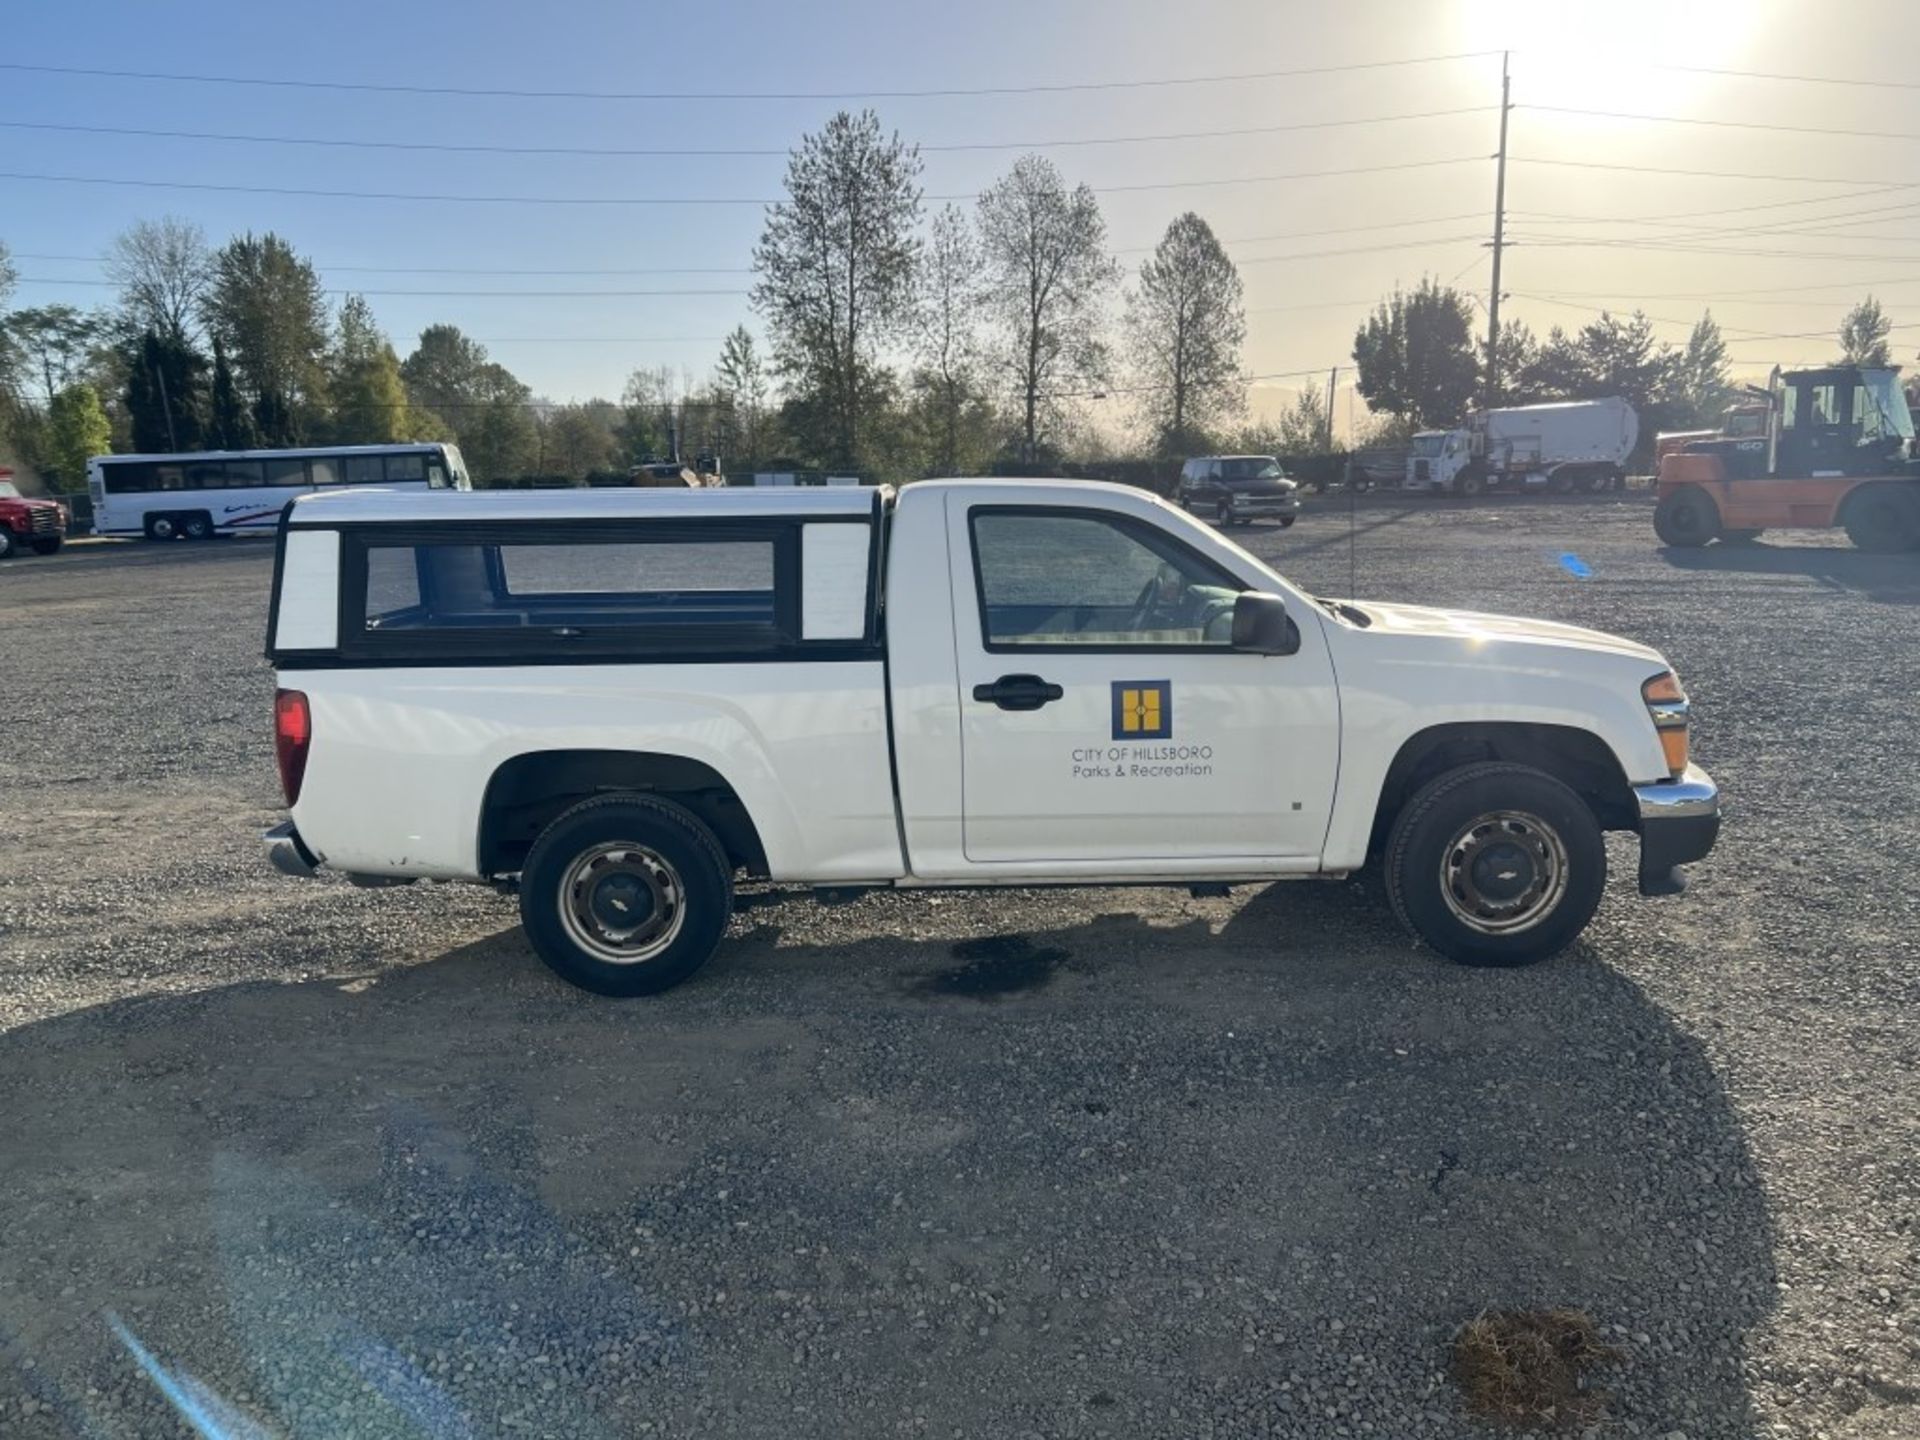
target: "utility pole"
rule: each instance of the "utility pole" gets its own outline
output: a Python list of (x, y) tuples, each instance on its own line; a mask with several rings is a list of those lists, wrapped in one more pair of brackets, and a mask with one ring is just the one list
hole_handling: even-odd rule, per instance
[(1336, 383), (1339, 366), (1334, 366), (1330, 370), (1327, 394), (1325, 431), (1323, 453), (1331, 454), (1334, 449), (1334, 412)]
[(1485, 373), (1485, 406), (1490, 409), (1498, 403), (1500, 385), (1498, 348), (1500, 318), (1502, 256), (1504, 241), (1504, 192), (1506, 175), (1510, 102), (1509, 52), (1503, 51), (1502, 64), (1499, 145), (1497, 156), (1496, 199), (1492, 245), (1491, 286), (1488, 308), (1489, 327)]

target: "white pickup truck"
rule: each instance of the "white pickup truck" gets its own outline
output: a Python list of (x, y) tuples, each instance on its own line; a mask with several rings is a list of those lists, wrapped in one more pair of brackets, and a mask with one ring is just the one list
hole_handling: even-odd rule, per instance
[(1377, 863), (1399, 917), (1437, 952), (1466, 963), (1525, 964), (1562, 950), (1590, 921), (1607, 879), (1603, 829), (1638, 832), (1642, 893), (1679, 890), (1677, 866), (1708, 853), (1719, 825), (1717, 788), (1688, 758), (1688, 701), (1662, 655), (1636, 642), (1566, 625), (1310, 595), (1204, 524), (1137, 489), (1070, 481), (955, 480), (884, 489), (417, 494), (363, 491), (300, 497), (280, 529), (267, 651), (278, 672), (275, 739), (291, 820), (267, 833), (276, 866), (304, 876), (323, 866), (376, 885), (421, 877), (515, 884), (531, 945), (564, 978), (601, 994), (648, 994), (683, 980), (711, 955), (729, 922), (736, 874), (817, 888), (1163, 884), (1222, 894), (1226, 885), (1341, 876)]

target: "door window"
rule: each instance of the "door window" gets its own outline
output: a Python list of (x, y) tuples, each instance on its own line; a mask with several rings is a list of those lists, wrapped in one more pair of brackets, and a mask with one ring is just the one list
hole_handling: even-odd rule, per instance
[(1235, 599), (1244, 587), (1225, 571), (1156, 528), (1109, 514), (1028, 509), (974, 510), (972, 524), (976, 579), (984, 642), (989, 650), (1080, 648), (1140, 649), (1229, 648)]
[(1814, 385), (1810, 390), (1811, 423), (1816, 426), (1830, 427), (1842, 424), (1838, 398), (1838, 387), (1831, 383)]

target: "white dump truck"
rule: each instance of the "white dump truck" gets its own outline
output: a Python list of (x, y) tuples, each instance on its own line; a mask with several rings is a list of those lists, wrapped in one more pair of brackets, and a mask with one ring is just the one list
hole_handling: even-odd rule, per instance
[(1581, 489), (1595, 492), (1619, 486), (1639, 437), (1638, 414), (1624, 398), (1608, 398), (1487, 410), (1473, 414), (1462, 429), (1422, 431), (1414, 436), (1405, 474), (1404, 489), (1475, 495), (1492, 488), (1544, 488), (1563, 493)]

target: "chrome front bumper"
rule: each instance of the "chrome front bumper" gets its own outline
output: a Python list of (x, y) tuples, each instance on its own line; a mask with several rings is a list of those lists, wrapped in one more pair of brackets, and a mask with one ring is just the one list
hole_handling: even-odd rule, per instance
[(1639, 884), (1642, 895), (1676, 894), (1685, 888), (1685, 880), (1676, 867), (1700, 859), (1710, 852), (1717, 838), (1721, 821), (1720, 794), (1716, 783), (1702, 767), (1691, 765), (1676, 779), (1634, 786), (1641, 846)]

